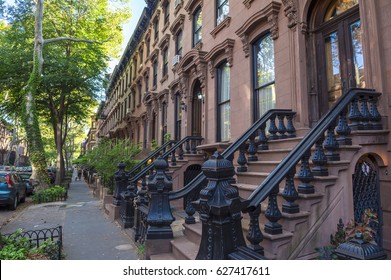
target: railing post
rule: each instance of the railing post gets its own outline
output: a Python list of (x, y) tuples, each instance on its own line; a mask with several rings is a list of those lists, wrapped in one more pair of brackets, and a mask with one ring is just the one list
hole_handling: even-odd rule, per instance
[(364, 96), (360, 96), (361, 102), (360, 110), (362, 119), (362, 123), (361, 128), (363, 130), (369, 130), (370, 128), (370, 114), (368, 108), (368, 97), (363, 95)]
[(255, 134), (251, 135), (249, 139), (248, 156), (248, 161), (250, 162), (257, 161), (258, 159), (257, 154), (256, 156), (257, 148), (255, 142)]
[(280, 139), (284, 139), (288, 137), (286, 133), (286, 128), (284, 122), (285, 116), (282, 114), (278, 114), (277, 117), (279, 121), (278, 129), (277, 129), (279, 134), (278, 138)]
[(234, 168), (232, 164), (229, 160), (225, 159), (216, 151), (211, 159), (205, 162), (202, 169), (208, 181), (208, 185), (200, 193), (200, 199), (193, 204), (200, 213), (200, 218), (202, 222), (202, 235), (200, 247), (196, 259), (227, 259), (229, 254), (237, 250), (238, 247), (245, 246), (245, 242), (242, 230), (241, 223), (242, 216), (241, 215), (242, 204), (237, 189), (230, 185), (229, 181), (234, 174)]
[(286, 202), (283, 203), (282, 207), (282, 211), (286, 213), (292, 214), (297, 213), (300, 211), (299, 206), (295, 202), (298, 198), (298, 193), (296, 190), (294, 183), (294, 176), (296, 172), (295, 168), (293, 168), (293, 169), (289, 171), (286, 177), (286, 184), (283, 192), (282, 195), (286, 201)]
[(315, 192), (314, 186), (309, 183), (314, 179), (313, 175), (309, 166), (309, 159), (311, 155), (311, 151), (309, 150), (304, 153), (304, 154), (301, 160), (301, 164), (300, 171), (298, 175), (298, 177), (301, 181), (302, 182), (298, 187), (298, 192), (304, 194), (311, 194)]
[(287, 114), (286, 116), (287, 120), (287, 124), (286, 129), (288, 136), (288, 138), (295, 138), (296, 136), (296, 130), (293, 124), (293, 115), (291, 114)]
[(340, 160), (340, 156), (339, 153), (336, 152), (339, 147), (339, 145), (336, 139), (334, 132), (335, 124), (333, 124), (328, 127), (325, 140), (323, 145), (325, 150), (326, 150), (325, 154), (329, 162), (330, 161), (338, 161)]
[(147, 219), (148, 226), (147, 233), (147, 240), (152, 239), (169, 239), (173, 237), (173, 233), (170, 225), (176, 219), (172, 216), (169, 199), (169, 192), (172, 191), (172, 181), (170, 177), (166, 175), (165, 170), (167, 169), (168, 165), (165, 159), (159, 158), (154, 162), (156, 172), (148, 177), (148, 188), (150, 195), (150, 207)]
[(350, 130), (359, 130), (360, 128), (360, 122), (362, 118), (361, 114), (358, 107), (358, 97), (355, 97), (352, 101), (350, 105), (350, 107), (348, 117), (351, 122), (348, 126), (352, 129)]
[(237, 161), (237, 162), (239, 165), (237, 168), (237, 172), (246, 172), (247, 170), (247, 165), (246, 167), (247, 161), (245, 154), (245, 143), (244, 143), (240, 146), (239, 155)]
[(369, 108), (371, 125), (371, 129), (376, 130), (382, 130), (381, 117), (380, 113), (378, 111), (377, 106), (377, 102), (378, 98), (374, 96), (369, 98)]
[(270, 118), (270, 122), (269, 131), (270, 135), (269, 138), (270, 140), (274, 140), (279, 139), (278, 135), (277, 134), (278, 130), (276, 124), (276, 116), (274, 113)]
[(259, 144), (258, 145), (258, 151), (267, 150), (268, 150), (268, 140), (266, 136), (265, 130), (266, 126), (266, 124), (262, 124), (260, 127), (260, 130), (258, 140)]
[(336, 133), (340, 136), (337, 138), (337, 142), (342, 145), (352, 145), (352, 140), (349, 136), (351, 132), (351, 130), (348, 124), (346, 115), (346, 111), (344, 110), (340, 115), (337, 127), (336, 128)]
[(122, 198), (121, 197), (121, 193), (125, 191), (128, 184), (128, 178), (127, 174), (125, 170), (126, 165), (122, 162), (121, 162), (117, 165), (118, 169), (114, 174), (115, 184), (115, 188), (113, 196), (113, 200), (112, 204), (116, 206), (120, 206)]
[(259, 223), (259, 218), (261, 211), (261, 207), (259, 204), (259, 206), (255, 208), (255, 210), (248, 213), (250, 217), (249, 229), (248, 233), (246, 237), (250, 244), (247, 246), (254, 251), (262, 255), (264, 255), (264, 249), (259, 243), (263, 241), (263, 235), (260, 228)]
[(324, 137), (320, 137), (322, 138), (319, 138), (315, 145), (315, 150), (312, 159), (314, 166), (312, 170), (313, 175), (318, 176), (328, 176), (328, 171), (327, 167), (325, 167), (327, 163), (327, 158), (324, 153), (323, 146)]
[(278, 223), (278, 220), (280, 220), (282, 216), (277, 203), (277, 197), (279, 190), (279, 189), (278, 185), (273, 188), (269, 195), (268, 206), (265, 213), (265, 217), (270, 221), (266, 223), (264, 228), (266, 233), (272, 234), (273, 235), (282, 233), (282, 225)]

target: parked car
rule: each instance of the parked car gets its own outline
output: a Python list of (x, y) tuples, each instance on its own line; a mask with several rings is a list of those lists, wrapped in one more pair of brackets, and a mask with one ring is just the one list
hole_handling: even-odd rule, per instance
[(11, 210), (15, 210), (17, 208), (18, 204), (24, 202), (26, 198), (27, 192), (27, 188), (26, 184), (22, 179), (16, 172), (10, 171), (0, 171), (0, 205), (4, 205), (8, 206)]
[(35, 184), (33, 182), (30, 178), (32, 174), (31, 172), (18, 172), (19, 176), (21, 177), (22, 181), (26, 183), (27, 191), (27, 196), (32, 195), (34, 191)]

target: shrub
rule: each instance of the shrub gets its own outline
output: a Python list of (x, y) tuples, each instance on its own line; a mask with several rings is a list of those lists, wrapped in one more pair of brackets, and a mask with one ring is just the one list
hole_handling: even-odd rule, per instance
[(55, 241), (47, 240), (43, 242), (37, 247), (26, 237), (22, 237), (22, 229), (18, 229), (16, 232), (8, 236), (0, 236), (2, 245), (0, 252), (0, 260), (15, 260), (38, 259), (45, 260), (57, 258), (58, 246)]
[(64, 199), (66, 195), (66, 190), (63, 186), (55, 185), (57, 186), (50, 187), (46, 189), (43, 189), (38, 191), (33, 194), (33, 202), (37, 203), (55, 201)]

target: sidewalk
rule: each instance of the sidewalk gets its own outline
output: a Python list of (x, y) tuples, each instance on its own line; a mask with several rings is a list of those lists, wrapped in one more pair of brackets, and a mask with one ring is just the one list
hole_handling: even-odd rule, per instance
[(109, 220), (106, 214), (104, 214), (100, 200), (93, 197), (87, 185), (84, 181), (73, 181), (70, 185), (68, 192), (68, 199), (64, 202), (57, 202), (33, 205), (23, 210), (23, 212), (1, 229), (2, 234), (15, 232), (14, 231), (19, 228), (26, 230), (35, 230), (55, 227), (59, 225), (63, 225), (63, 245), (67, 260), (133, 260), (137, 259), (137, 249), (132, 241), (121, 229), (118, 224)]

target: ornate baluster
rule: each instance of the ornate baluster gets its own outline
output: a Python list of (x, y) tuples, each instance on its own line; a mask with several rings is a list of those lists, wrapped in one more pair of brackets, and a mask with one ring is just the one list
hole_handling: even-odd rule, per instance
[(312, 169), (312, 171), (313, 175), (318, 176), (328, 176), (328, 171), (327, 167), (325, 167), (327, 164), (327, 158), (324, 153), (323, 149), (323, 145), (324, 137), (320, 137), (322, 138), (319, 138), (315, 145), (315, 150), (312, 159), (313, 164), (315, 165)]
[(371, 117), (368, 108), (368, 97), (366, 96), (360, 96), (361, 103), (360, 107), (361, 119), (362, 123), (361, 124), (360, 129), (365, 130), (371, 129), (370, 128), (370, 124), (369, 122)]
[(282, 207), (282, 211), (286, 213), (292, 214), (297, 213), (300, 211), (298, 206), (295, 202), (298, 198), (298, 193), (295, 188), (294, 181), (294, 176), (296, 172), (295, 167), (293, 169), (289, 171), (286, 177), (286, 184), (283, 192), (282, 195), (286, 201), (286, 202), (283, 203)]
[(266, 224), (264, 229), (266, 233), (272, 234), (273, 235), (282, 233), (282, 228), (281, 224), (278, 223), (278, 220), (280, 220), (282, 216), (277, 203), (277, 197), (279, 190), (278, 185), (273, 188), (273, 189), (269, 195), (268, 206), (265, 213), (265, 217), (270, 221), (266, 223)]
[(337, 127), (336, 128), (336, 133), (340, 136), (337, 138), (337, 142), (342, 145), (352, 145), (352, 140), (349, 136), (351, 132), (351, 130), (348, 124), (346, 115), (346, 111), (344, 110), (340, 115)]
[(298, 187), (298, 192), (304, 194), (311, 194), (315, 192), (314, 186), (309, 183), (314, 179), (313, 175), (309, 166), (309, 159), (311, 155), (311, 153), (309, 149), (303, 156), (301, 160), (301, 164), (300, 171), (298, 175), (298, 179), (299, 178), (301, 182)]
[(259, 142), (258, 147), (258, 151), (264, 150), (268, 150), (268, 140), (266, 136), (265, 130), (266, 126), (266, 124), (262, 124), (260, 128), (260, 131), (258, 141)]
[(174, 236), (170, 225), (175, 219), (172, 214), (169, 199), (169, 192), (172, 191), (172, 182), (169, 176), (166, 175), (165, 171), (168, 166), (166, 160), (159, 158), (155, 161), (154, 165), (156, 172), (148, 178), (148, 190), (150, 194), (150, 206), (147, 218), (148, 227), (147, 231), (146, 240), (166, 239), (170, 239)]
[(380, 113), (378, 112), (377, 105), (377, 97), (370, 97), (369, 100), (369, 110), (370, 114), (371, 128), (374, 130), (382, 130), (381, 117)]
[(196, 148), (197, 146), (196, 141), (198, 140), (194, 139), (191, 141), (191, 148), (192, 154), (197, 154), (197, 150)]
[(286, 128), (284, 122), (285, 116), (281, 114), (279, 114), (278, 116), (277, 114), (278, 121), (279, 119), (278, 131), (279, 135), (279, 139), (283, 139), (289, 137), (285, 134), (286, 132)]
[(276, 126), (275, 119), (276, 121), (276, 115), (272, 115), (270, 119), (269, 133), (270, 133), (269, 139), (271, 140), (275, 140), (278, 139), (278, 138), (277, 134), (278, 130)]
[(248, 161), (257, 161), (258, 159), (257, 154), (256, 156), (257, 148), (255, 142), (255, 135), (251, 135), (249, 139), (250, 139), (249, 143), (248, 152)]
[(326, 150), (325, 154), (329, 162), (330, 161), (338, 161), (340, 160), (340, 156), (339, 153), (335, 152), (338, 150), (339, 146), (339, 145), (335, 137), (334, 131), (335, 125), (336, 124), (333, 124), (328, 127), (325, 140), (323, 144), (325, 150)]
[(176, 163), (176, 159), (175, 150), (174, 150), (171, 155), (171, 166), (176, 166), (177, 164)]
[(246, 167), (247, 162), (245, 154), (245, 143), (244, 143), (240, 146), (239, 155), (237, 161), (237, 162), (239, 165), (237, 168), (237, 172), (246, 172), (247, 170), (247, 165)]
[(264, 249), (263, 247), (259, 245), (263, 240), (263, 235), (260, 228), (259, 222), (259, 218), (261, 211), (261, 206), (259, 205), (255, 210), (248, 213), (250, 217), (249, 230), (246, 237), (250, 244), (247, 246), (254, 251), (262, 255), (264, 255)]
[(349, 113), (348, 117), (351, 122), (348, 126), (352, 129), (350, 130), (356, 130), (360, 129), (361, 114), (358, 107), (358, 99), (357, 97), (353, 99), (350, 105)]
[(178, 158), (179, 160), (183, 160), (183, 155), (184, 153), (183, 148), (183, 144), (179, 144), (181, 145), (178, 147)]
[(112, 204), (116, 206), (120, 206), (121, 204), (121, 193), (125, 191), (128, 184), (128, 177), (125, 171), (125, 169), (126, 165), (122, 162), (121, 162), (117, 165), (118, 169), (114, 174), (115, 184), (115, 189), (114, 191)]
[(239, 195), (238, 190), (229, 184), (229, 180), (234, 174), (234, 168), (231, 162), (225, 159), (216, 151), (211, 159), (204, 163), (202, 170), (208, 181), (207, 185), (200, 193), (200, 199), (193, 204), (200, 213), (200, 217), (202, 224), (202, 233), (201, 242), (196, 259), (218, 259), (220, 260), (227, 259), (229, 254), (235, 251), (240, 247), (246, 246), (243, 234), (241, 223), (242, 216), (241, 213), (242, 205)]
[(296, 136), (295, 132), (296, 132), (295, 128), (293, 124), (293, 116), (295, 115), (291, 114), (287, 114), (286, 116), (287, 120), (287, 124), (286, 129), (288, 138), (295, 138)]
[(186, 149), (186, 154), (190, 154), (190, 139), (187, 139), (186, 142), (185, 151)]

